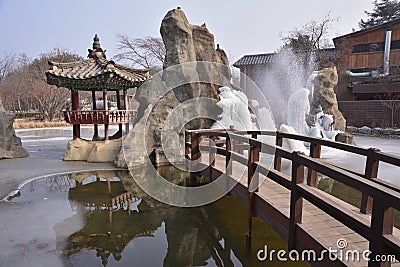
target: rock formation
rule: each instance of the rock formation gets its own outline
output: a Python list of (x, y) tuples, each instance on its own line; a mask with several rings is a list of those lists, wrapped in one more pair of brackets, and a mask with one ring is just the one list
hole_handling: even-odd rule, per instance
[(114, 162), (119, 153), (121, 149), (122, 138), (104, 141), (89, 141), (77, 138), (76, 139), (70, 140), (67, 145), (67, 150), (64, 156), (64, 161), (77, 161), (100, 162)]
[(313, 98), (311, 102), (311, 110), (315, 110), (321, 104), (322, 110), (325, 114), (329, 114), (333, 115), (334, 119), (334, 129), (336, 130), (345, 131), (346, 125), (346, 121), (342, 114), (338, 108), (338, 104), (336, 96), (334, 89), (338, 81), (338, 77), (337, 73), (336, 68), (325, 68), (320, 70), (318, 74), (315, 78), (313, 82), (314, 86)]
[[(218, 100), (218, 91), (219, 87), (230, 84), (231, 74), (229, 70), (227, 57), (224, 51), (214, 44), (214, 36), (208, 30), (205, 25), (199, 26), (190, 24), (182, 10), (179, 7), (168, 12), (162, 21), (160, 30), (166, 49), (163, 73), (157, 78), (157, 74), (138, 89), (135, 98), (140, 104), (138, 111), (138, 122), (130, 133), (124, 145), (129, 151), (128, 161), (132, 164), (139, 164), (144, 163), (144, 157), (155, 151), (155, 164), (162, 165), (169, 162), (164, 157), (161, 147), (161, 130), (167, 133), (165, 138), (176, 147), (183, 148), (183, 133), (185, 129), (210, 128), (214, 120), (201, 115), (206, 110), (216, 118), (222, 111), (214, 104), (209, 102), (205, 104), (201, 101), (195, 102), (190, 107), (175, 114), (171, 124), (165, 126), (164, 123), (171, 111), (186, 101), (197, 98), (204, 98)], [(146, 138), (146, 148), (138, 149), (139, 138)], [(124, 166), (124, 155), (120, 154), (117, 165)], [(172, 135), (167, 134), (173, 131), (181, 132), (179, 140)], [(206, 64), (202, 62), (210, 62), (218, 64)], [(181, 125), (183, 121), (188, 123)], [(203, 82), (210, 80), (214, 82)]]
[(0, 159), (5, 159), (25, 157), (29, 156), (28, 152), (22, 147), (21, 139), (15, 135), (15, 131), (13, 125), (15, 115), (5, 111), (5, 110), (0, 99), (0, 127), (1, 131), (0, 138)]

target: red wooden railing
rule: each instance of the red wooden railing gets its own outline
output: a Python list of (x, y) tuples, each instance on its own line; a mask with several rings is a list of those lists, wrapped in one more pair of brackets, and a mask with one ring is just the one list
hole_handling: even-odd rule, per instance
[(114, 124), (127, 123), (131, 123), (135, 122), (136, 118), (137, 110), (117, 110), (113, 111), (107, 110), (94, 110), (88, 111), (84, 111), (64, 111), (64, 114), (66, 122), (72, 124)]

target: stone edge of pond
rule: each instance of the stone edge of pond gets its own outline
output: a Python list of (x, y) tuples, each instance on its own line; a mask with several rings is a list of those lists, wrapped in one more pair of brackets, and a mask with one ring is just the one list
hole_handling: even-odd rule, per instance
[(371, 128), (367, 126), (357, 127), (351, 126), (347, 126), (345, 131), (353, 135), (368, 136), (376, 137), (393, 138), (399, 138), (400, 140), (400, 129), (398, 128), (381, 128), (377, 127), (375, 128)]

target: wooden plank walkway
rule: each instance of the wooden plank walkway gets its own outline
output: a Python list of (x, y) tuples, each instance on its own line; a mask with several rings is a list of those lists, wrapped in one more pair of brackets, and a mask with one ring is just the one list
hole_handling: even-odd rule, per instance
[[(361, 212), (360, 209), (314, 187), (304, 185), (301, 179), (296, 184), (300, 189), (305, 188), (305, 193), (311, 195), (313, 199), (321, 199), (325, 202), (320, 207), (329, 207), (324, 211), (302, 197), (298, 207), (295, 202), (291, 203), (295, 198), (292, 191), (293, 185), (292, 177), (275, 170), (269, 170), (280, 177), (279, 183), (270, 178), (265, 176), (265, 172), (258, 173), (260, 181), (263, 181), (254, 194), (249, 197), (248, 186), (248, 169), (250, 165), (244, 165), (236, 161), (232, 161), (232, 170), (229, 178), (238, 183), (230, 193), (249, 206), (251, 214), (258, 216), (271, 226), (274, 230), (289, 242), (289, 249), (294, 249), (298, 251), (315, 250), (317, 257), (325, 250), (329, 249), (341, 251), (337, 253), (341, 258), (332, 261), (327, 253), (322, 261), (311, 261), (312, 266), (400, 266), (399, 262), (393, 263), (386, 262), (382, 263), (368, 261), (362, 257), (362, 253), (371, 249), (370, 241), (365, 236), (373, 238), (373, 234), (367, 233), (365, 229), (374, 229), (371, 215)], [(226, 155), (234, 155), (221, 152), (215, 155), (215, 162), (210, 165), (210, 156), (207, 150), (200, 153), (200, 140), (191, 143), (192, 159), (200, 158), (201, 164), (209, 167), (202, 172), (203, 176), (208, 176), (213, 180), (222, 175), (227, 176), (227, 160)], [(335, 207), (345, 215), (333, 212), (340, 218), (347, 217), (352, 219), (360, 226), (360, 230), (350, 227), (328, 213), (330, 207)], [(386, 227), (384, 221), (383, 230), (388, 232), (397, 248), (395, 255), (397, 260), (400, 241), (400, 230), (389, 224), (391, 231)], [(353, 251), (358, 251), (361, 258), (352, 260)], [(251, 215), (247, 233), (251, 239)], [(231, 144), (226, 141), (225, 148), (227, 152), (231, 149)], [(345, 247), (339, 247), (338, 241), (346, 242)], [(260, 164), (257, 157), (253, 163), (268, 169)], [(372, 209), (368, 206), (368, 201), (364, 201), (365, 209)], [(300, 216), (300, 221), (292, 221), (296, 216)], [(245, 154), (251, 154), (252, 150), (248, 148)], [(311, 172), (311, 176), (317, 179), (316, 173)], [(291, 215), (291, 205), (295, 213)], [(336, 166), (327, 167), (335, 170)], [(351, 258), (346, 261), (346, 255)], [(391, 190), (396, 188), (390, 185)], [(300, 176), (304, 177), (304, 171)], [(202, 143), (203, 147), (208, 144)]]

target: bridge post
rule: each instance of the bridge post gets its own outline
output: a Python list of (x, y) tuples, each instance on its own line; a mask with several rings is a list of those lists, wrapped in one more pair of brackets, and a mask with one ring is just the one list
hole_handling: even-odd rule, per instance
[(215, 159), (216, 153), (213, 153), (215, 152), (211, 150), (212, 145), (213, 147), (213, 142), (215, 145), (215, 136), (209, 136), (209, 168), (208, 166), (209, 172), (209, 182), (211, 182), (213, 178), (213, 168), (215, 165)]
[(191, 147), (191, 145), (189, 148), (189, 140), (190, 132), (187, 130), (185, 130), (185, 158), (188, 159), (189, 159), (189, 151)]
[[(281, 163), (282, 159), (280, 155), (277, 155), (275, 152), (274, 163), (274, 169), (278, 171), (281, 171)], [(283, 143), (283, 139), (279, 132), (277, 130), (276, 135), (276, 146), (278, 146), (282, 147)]]
[(248, 181), (247, 185), (248, 191), (247, 216), (246, 239), (247, 250), (251, 248), (252, 228), (252, 217), (254, 216), (253, 209), (254, 198), (254, 194), (258, 187), (258, 173), (256, 173), (256, 166), (255, 162), (259, 161), (260, 148), (255, 146), (250, 145), (249, 149), (248, 158)]
[(292, 174), (291, 187), (290, 210), (289, 226), (288, 245), (288, 250), (294, 250), (296, 247), (296, 225), (302, 221), (303, 198), (302, 198), (297, 191), (297, 184), (302, 184), (304, 181), (304, 165), (300, 165), (298, 162), (298, 159), (300, 152), (294, 151), (292, 154)]
[(193, 131), (189, 133), (191, 133), (191, 156), (190, 181), (191, 179), (190, 183), (194, 183), (197, 177), (198, 172), (193, 170), (198, 169), (195, 167), (198, 167), (198, 162), (197, 162), (200, 158), (201, 154), (200, 153), (199, 142), (200, 144), (200, 137), (198, 133), (199, 132)]
[[(393, 233), (394, 215), (394, 209), (390, 207), (381, 200), (377, 200), (373, 201), (371, 224), (371, 237), (369, 241), (369, 250), (372, 252), (369, 259), (376, 259), (377, 255), (385, 255), (389, 254), (385, 250), (383, 244), (383, 235), (390, 235)], [(383, 262), (376, 261), (370, 260), (367, 266), (391, 266), (389, 261)]]
[[(310, 168), (308, 168), (307, 181), (307, 185), (311, 186), (312, 187), (316, 187), (317, 185), (318, 177), (318, 173)], [(321, 145), (313, 143), (311, 143), (310, 148), (310, 157), (315, 158), (320, 158), (321, 152)]]
[[(377, 178), (378, 171), (379, 165), (379, 160), (375, 159), (375, 152), (381, 151), (379, 149), (375, 148), (369, 148), (368, 151), (366, 164), (365, 169), (365, 178), (368, 179), (372, 179)], [(372, 211), (373, 199), (367, 194), (363, 192), (362, 195), (360, 211), (361, 212), (365, 214), (370, 214)]]
[(226, 169), (226, 173), (228, 176), (232, 175), (232, 165), (230, 152), (232, 151), (232, 145), (231, 140), (229, 134), (227, 134), (226, 139), (226, 161), (225, 165)]

